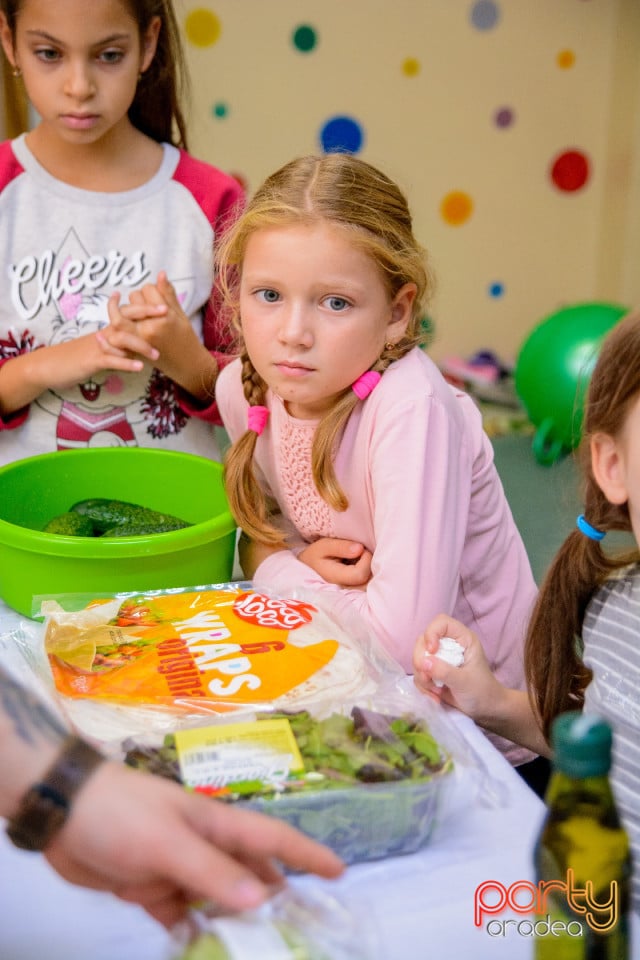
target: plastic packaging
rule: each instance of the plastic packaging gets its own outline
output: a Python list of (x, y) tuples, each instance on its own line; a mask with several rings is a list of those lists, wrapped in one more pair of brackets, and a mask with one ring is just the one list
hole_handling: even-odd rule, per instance
[(175, 960), (280, 960), (373, 960), (375, 950), (371, 933), (371, 919), (360, 917), (354, 909), (323, 889), (301, 891), (289, 885), (258, 910), (230, 917), (211, 917), (202, 911), (193, 913), (189, 923), (182, 926), (175, 934), (176, 951)]
[[(435, 825), (442, 790), (455, 765), (451, 753), (435, 739), (425, 718), (399, 709), (399, 701), (392, 713), (356, 706), (317, 717), (310, 711), (259, 718), (255, 723), (227, 724), (180, 732), (155, 748), (129, 739), (125, 744), (127, 763), (175, 779), (200, 792), (277, 817), (332, 848), (347, 864), (410, 853), (425, 845)], [(317, 711), (326, 714), (326, 705)]]
[(215, 718), (254, 712), (293, 709), (325, 699), (344, 702), (372, 694), (383, 677), (402, 677), (400, 668), (373, 639), (346, 633), (312, 597), (283, 598), (252, 589), (250, 584), (226, 583), (217, 585), (100, 597), (78, 594), (40, 600), (45, 627), (33, 626), (44, 644), (55, 688), (72, 723), (87, 735), (108, 742), (139, 731), (165, 731)]
[[(456, 777), (465, 777), (465, 801), (497, 806), (504, 801), (479, 757), (450, 721), (447, 710), (420, 692), (380, 645), (369, 637), (344, 634), (315, 597), (278, 598), (252, 592), (250, 585), (237, 583), (113, 598), (94, 605), (81, 596), (61, 598), (54, 609), (45, 605), (47, 624), (24, 625), (15, 640), (55, 696), (71, 726), (110, 755), (120, 759), (133, 748), (158, 752), (166, 735), (194, 735), (196, 747), (210, 726), (231, 740), (229, 724), (306, 711), (318, 724), (334, 716), (344, 721), (355, 708), (408, 724), (408, 738), (418, 744), (427, 730), (439, 750), (438, 762), (425, 771), (423, 756), (413, 754), (393, 736), (384, 747), (390, 757), (405, 752), (414, 766), (401, 771), (398, 763), (378, 782), (362, 782), (345, 774), (343, 761), (323, 758), (320, 767), (301, 763), (281, 773), (282, 788), (273, 788), (273, 770), (267, 790), (239, 788), (223, 783), (229, 798), (289, 821), (333, 849), (349, 863), (413, 852), (426, 844), (442, 810), (447, 810), (449, 791)], [(263, 680), (284, 678), (289, 687), (278, 696), (264, 696), (259, 685), (248, 692), (255, 695), (226, 700), (218, 694), (210, 698), (187, 696), (179, 689), (148, 698), (149, 690), (157, 690), (157, 647), (166, 642), (172, 649), (177, 640), (203, 649), (204, 664), (196, 656), (194, 662), (208, 671), (210, 662), (223, 667), (222, 682), (246, 675), (246, 659), (251, 665), (250, 675)], [(154, 621), (135, 636), (149, 640), (133, 665), (134, 685), (126, 688), (127, 661), (104, 663), (95, 635), (142, 628), (137, 615)], [(316, 671), (292, 684), (287, 651), (297, 658), (313, 653), (317, 647), (333, 649), (332, 658), (315, 660)], [(157, 615), (174, 603), (187, 604), (196, 618), (168, 619), (174, 632), (165, 637), (166, 618), (162, 621), (159, 639)], [(241, 636), (220, 636), (220, 610), (228, 623), (235, 608), (263, 622), (241, 621)], [(289, 788), (303, 765), (308, 775), (300, 792)], [(274, 654), (285, 656), (269, 670), (260, 660)], [(191, 787), (217, 785), (212, 778), (202, 784), (177, 776)], [(226, 755), (222, 766), (225, 774), (238, 762)], [(125, 632), (126, 643), (113, 643), (116, 658), (132, 637)], [(377, 779), (380, 753), (373, 755), (374, 769), (369, 781)], [(54, 638), (43, 641), (55, 615)], [(245, 773), (244, 780), (258, 779), (257, 774)], [(182, 649), (175, 660), (181, 670)], [(104, 690), (105, 676), (112, 686)], [(172, 659), (160, 657), (161, 666)], [(121, 699), (111, 698), (116, 688)], [(315, 776), (319, 789), (311, 788)]]

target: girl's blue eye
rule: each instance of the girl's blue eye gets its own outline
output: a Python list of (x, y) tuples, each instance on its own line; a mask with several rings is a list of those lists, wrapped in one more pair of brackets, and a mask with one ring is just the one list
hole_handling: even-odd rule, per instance
[(258, 297), (267, 303), (276, 303), (280, 298), (278, 292), (272, 289), (262, 289), (257, 292)]
[(326, 302), (330, 310), (337, 312), (345, 310), (349, 305), (348, 301), (341, 297), (335, 296), (327, 297)]

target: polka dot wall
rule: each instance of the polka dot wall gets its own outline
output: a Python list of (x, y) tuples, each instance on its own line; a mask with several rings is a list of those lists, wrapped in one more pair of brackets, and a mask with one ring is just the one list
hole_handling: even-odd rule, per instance
[[(435, 330), (433, 355), (466, 354), (488, 347), (511, 359), (532, 327), (561, 304), (594, 299), (620, 300), (634, 292), (620, 287), (620, 272), (609, 261), (608, 232), (620, 229), (624, 204), (608, 204), (608, 198), (633, 185), (621, 183), (615, 153), (628, 147), (611, 141), (613, 108), (622, 115), (628, 100), (630, 127), (640, 133), (640, 123), (627, 82), (634, 69), (630, 53), (620, 48), (620, 18), (632, 5), (620, 0), (425, 0), (395, 0), (391, 11), (387, 0), (227, 0), (176, 2), (194, 89), (190, 123), (192, 152), (234, 174), (251, 192), (269, 172), (298, 154), (340, 150), (358, 154), (396, 179), (410, 200), (417, 235), (429, 253), (438, 283), (431, 310)], [(640, 42), (640, 17), (627, 11), (627, 30), (638, 30), (635, 46)], [(630, 59), (627, 73), (615, 68), (625, 54)]]

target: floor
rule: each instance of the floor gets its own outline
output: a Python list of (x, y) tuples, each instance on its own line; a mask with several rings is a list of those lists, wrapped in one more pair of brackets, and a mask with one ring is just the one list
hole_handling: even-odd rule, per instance
[(495, 453), (495, 462), (516, 522), (526, 546), (536, 581), (540, 582), (553, 556), (575, 524), (576, 518), (581, 511), (578, 469), (573, 457), (569, 455), (550, 466), (542, 466), (536, 461), (531, 448), (531, 436), (515, 434), (494, 437), (492, 441)]

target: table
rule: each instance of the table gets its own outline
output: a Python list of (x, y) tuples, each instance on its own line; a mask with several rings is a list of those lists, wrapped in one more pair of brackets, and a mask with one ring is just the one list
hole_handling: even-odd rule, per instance
[[(449, 710), (449, 718), (480, 756), (500, 794), (500, 803), (480, 802), (463, 773), (453, 780), (451, 795), (456, 814), (443, 810), (428, 845), (419, 853), (350, 867), (341, 879), (330, 884), (308, 876), (290, 881), (302, 887), (326, 885), (334, 895), (350, 904), (377, 944), (375, 960), (425, 960), (432, 957), (471, 957), (476, 960), (525, 960), (532, 956), (531, 940), (510, 926), (503, 937), (493, 925), (493, 936), (484, 926), (474, 927), (474, 894), (479, 883), (493, 879), (507, 886), (519, 880), (532, 880), (532, 846), (545, 810), (542, 803), (467, 717)], [(109, 895), (74, 887), (62, 880), (39, 855), (16, 850), (0, 833), (0, 959), (12, 960), (169, 960), (171, 941), (164, 930), (140, 910)], [(3, 663), (26, 678), (27, 670), (19, 655), (12, 657), (10, 645), (0, 646)], [(0, 638), (19, 623), (20, 617), (0, 603)], [(499, 915), (501, 920), (515, 915), (507, 913)]]

